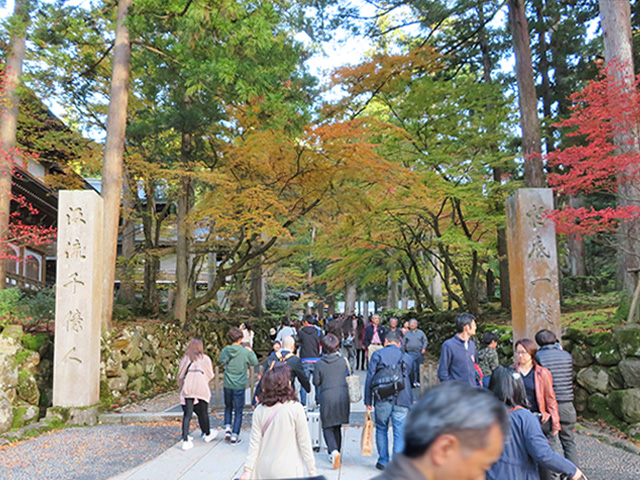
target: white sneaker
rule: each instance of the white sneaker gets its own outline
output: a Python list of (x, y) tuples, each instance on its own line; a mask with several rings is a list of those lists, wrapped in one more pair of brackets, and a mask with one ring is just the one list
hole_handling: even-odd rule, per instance
[(336, 450), (334, 450), (330, 455), (330, 459), (333, 466), (333, 469), (339, 469), (341, 466), (341, 453)]
[(192, 441), (191, 440), (187, 440), (182, 442), (182, 450), (185, 451), (192, 449), (193, 447), (194, 446)]
[(202, 437), (205, 443), (208, 443), (215, 439), (217, 437), (218, 431), (216, 430), (211, 430), (209, 435), (206, 435), (203, 433)]

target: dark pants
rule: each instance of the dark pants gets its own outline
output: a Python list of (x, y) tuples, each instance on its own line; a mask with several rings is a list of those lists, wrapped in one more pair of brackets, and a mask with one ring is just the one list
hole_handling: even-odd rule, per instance
[(357, 349), (356, 352), (357, 352), (356, 367), (357, 369), (366, 370), (366, 354), (364, 349)]
[(409, 376), (410, 381), (412, 385), (420, 381), (420, 367), (423, 362), (423, 356), (421, 352), (407, 352), (409, 356), (413, 359), (413, 366)]
[(241, 428), (245, 398), (245, 390), (236, 390), (225, 388), (223, 389), (225, 406), (224, 421), (225, 427), (231, 425), (232, 425), (232, 434), (239, 435)]
[(329, 427), (327, 428), (323, 428), (323, 432), (326, 445), (329, 453), (336, 451), (340, 452), (342, 443), (341, 428), (341, 424), (336, 426)]
[(194, 398), (186, 398), (186, 403), (182, 407), (184, 415), (183, 414), (182, 431), (182, 440), (187, 440), (188, 438), (190, 422), (194, 412), (196, 413), (201, 431), (206, 435), (210, 435), (210, 425), (208, 411), (208, 404), (206, 401), (200, 400), (194, 405)]
[[(558, 402), (558, 410), (560, 418), (561, 428), (558, 437), (561, 443), (565, 458), (578, 466), (578, 459), (574, 436), (574, 428), (576, 421), (576, 413), (575, 408), (572, 402)], [(560, 479), (559, 475), (551, 472), (543, 468), (539, 468), (541, 480)], [(547, 431), (543, 430), (549, 441), (550, 445), (554, 445), (556, 441), (556, 437), (552, 435), (551, 431)]]

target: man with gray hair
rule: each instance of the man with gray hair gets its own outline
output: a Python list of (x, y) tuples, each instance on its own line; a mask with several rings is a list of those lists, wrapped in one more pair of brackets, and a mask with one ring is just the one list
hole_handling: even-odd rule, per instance
[(418, 328), (418, 322), (415, 318), (410, 320), (409, 325), (409, 329), (405, 334), (403, 340), (403, 349), (413, 360), (414, 364), (410, 376), (410, 380), (413, 387), (420, 387), (420, 366), (422, 365), (424, 356), (428, 343), (427, 338), (424, 332)]
[(505, 438), (509, 430), (507, 415), (503, 403), (490, 391), (473, 387), (461, 382), (453, 381), (440, 384), (428, 391), (413, 407), (405, 424), (404, 431), (405, 443), (403, 453), (395, 456), (384, 472), (372, 480), (473, 480), (484, 479), (486, 471), (500, 458)]

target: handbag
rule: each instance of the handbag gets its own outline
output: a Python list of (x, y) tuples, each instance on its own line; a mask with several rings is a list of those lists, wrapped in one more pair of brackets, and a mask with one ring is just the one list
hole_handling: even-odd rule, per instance
[(348, 389), (349, 395), (349, 399), (351, 403), (359, 403), (362, 399), (362, 392), (360, 386), (360, 379), (357, 375), (353, 375), (348, 361), (345, 359), (349, 375), (346, 378)]
[(364, 456), (371, 456), (373, 452), (373, 439), (374, 423), (371, 417), (371, 413), (368, 409), (365, 413), (364, 425), (361, 438), (361, 454)]

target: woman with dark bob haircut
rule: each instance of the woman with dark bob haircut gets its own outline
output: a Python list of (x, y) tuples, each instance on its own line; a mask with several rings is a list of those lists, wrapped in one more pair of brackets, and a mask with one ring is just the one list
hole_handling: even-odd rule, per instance
[(341, 466), (341, 456), (342, 436), (341, 432), (342, 424), (349, 424), (350, 409), (349, 392), (346, 377), (349, 373), (349, 368), (347, 360), (339, 354), (340, 341), (335, 334), (327, 334), (321, 339), (323, 356), (316, 364), (313, 375), (313, 382), (316, 387), (316, 392), (317, 399), (320, 404), (320, 414), (324, 437), (329, 455), (329, 460), (335, 470)]
[(298, 402), (290, 381), (291, 376), (289, 366), (279, 365), (265, 372), (261, 379), (262, 391), (260, 398), (261, 402), (253, 413), (249, 451), (240, 480), (286, 478), (297, 478), (304, 477), (305, 466), (309, 476), (316, 476), (316, 468), (310, 435), (303, 406)]
[(514, 366), (521, 375), (523, 380), (528, 401), (528, 409), (539, 416), (543, 431), (548, 436), (557, 434), (561, 429), (560, 420), (557, 402), (553, 388), (553, 381), (551, 372), (537, 363), (535, 359), (537, 351), (537, 346), (532, 340), (525, 338), (515, 342), (515, 353), (516, 361)]
[(584, 474), (571, 462), (552, 450), (542, 431), (540, 423), (535, 415), (527, 409), (528, 403), (527, 395), (522, 377), (513, 367), (500, 367), (495, 369), (491, 377), (489, 388), (509, 409), (508, 414), (510, 422), (510, 433), (505, 442), (504, 448), (499, 460), (491, 468), (485, 477), (489, 480), (540, 480), (539, 467), (568, 476), (573, 480), (580, 479)]

